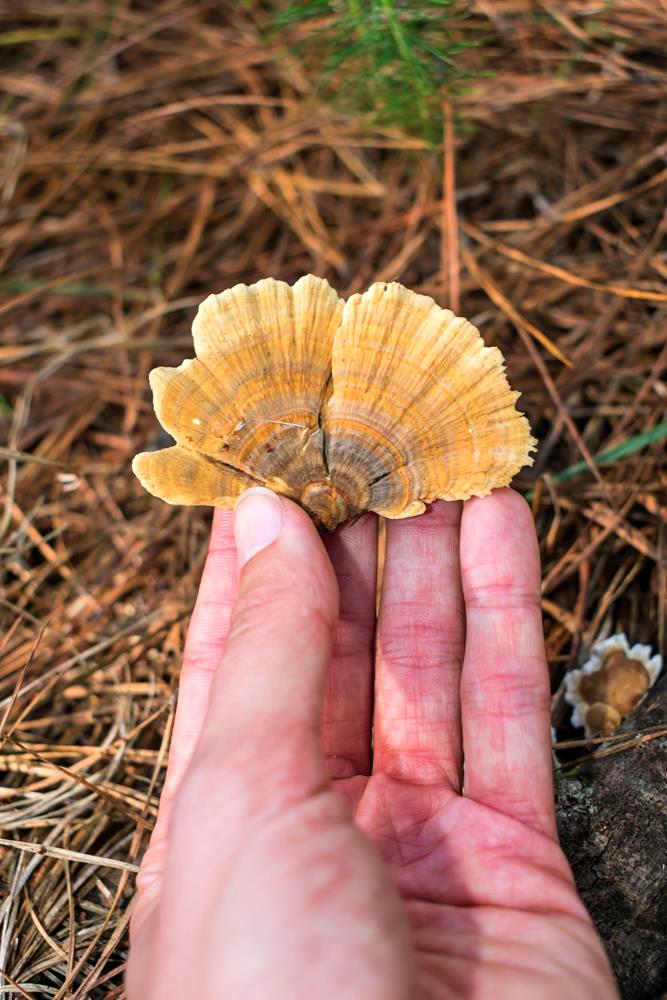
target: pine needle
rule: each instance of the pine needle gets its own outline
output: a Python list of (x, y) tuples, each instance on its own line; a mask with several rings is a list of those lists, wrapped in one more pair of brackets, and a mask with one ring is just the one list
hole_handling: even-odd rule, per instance
[(458, 62), (458, 56), (482, 40), (463, 30), (470, 5), (462, 0), (423, 0), (419, 4), (407, 0), (308, 0), (304, 3), (294, 2), (273, 19), (274, 30), (299, 30), (292, 49), (303, 58), (307, 67), (320, 77), (320, 84), (339, 104), (369, 113), (380, 124), (402, 126), (433, 143), (439, 138), (442, 125), (442, 89), (447, 86), (450, 97), (468, 74)]

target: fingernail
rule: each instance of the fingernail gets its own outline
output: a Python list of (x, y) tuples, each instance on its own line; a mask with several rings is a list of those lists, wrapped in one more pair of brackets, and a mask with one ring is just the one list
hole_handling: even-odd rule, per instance
[(275, 541), (280, 535), (284, 519), (284, 508), (278, 496), (267, 488), (255, 487), (247, 491), (238, 499), (234, 512), (234, 529), (239, 569), (255, 555)]

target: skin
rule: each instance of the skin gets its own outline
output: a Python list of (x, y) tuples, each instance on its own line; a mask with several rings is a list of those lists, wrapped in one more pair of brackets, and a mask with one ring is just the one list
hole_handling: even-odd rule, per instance
[[(127, 982), (129, 1000), (246, 998), (380, 1000), (499, 1000), (605, 1000), (618, 996), (603, 948), (575, 888), (572, 873), (556, 839), (551, 770), (548, 679), (540, 614), (538, 550), (530, 511), (518, 494), (504, 489), (483, 500), (434, 504), (424, 516), (387, 524), (387, 554), (380, 616), (375, 622), (376, 519), (370, 514), (323, 542), (301, 509), (280, 500), (280, 536), (246, 561), (238, 578), (232, 514), (216, 510), (209, 553), (186, 645), (176, 723), (157, 825), (138, 877)], [(275, 499), (243, 500), (236, 514), (240, 554), (267, 540), (261, 505)]]

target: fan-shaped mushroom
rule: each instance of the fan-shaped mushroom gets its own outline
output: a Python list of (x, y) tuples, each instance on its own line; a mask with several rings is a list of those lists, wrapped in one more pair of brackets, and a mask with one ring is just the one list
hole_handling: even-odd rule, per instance
[(192, 328), (196, 357), (175, 368), (156, 368), (150, 377), (157, 417), (177, 443), (173, 448), (137, 455), (132, 467), (147, 491), (171, 503), (228, 506), (249, 486), (264, 485), (299, 502), (322, 528), (330, 530), (367, 509), (394, 519), (418, 514), (434, 499), (465, 499), (507, 484), (522, 466), (530, 463), (534, 443), (526, 418), (514, 408), (518, 394), (508, 387), (501, 351), (485, 346), (475, 326), (397, 283), (379, 283), (343, 302), (325, 280), (309, 275), (291, 285), (268, 278), (251, 286), (239, 285), (203, 301)]

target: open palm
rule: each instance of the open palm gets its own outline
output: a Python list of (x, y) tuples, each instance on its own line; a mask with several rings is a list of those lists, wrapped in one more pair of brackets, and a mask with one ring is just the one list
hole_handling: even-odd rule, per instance
[(187, 646), (177, 720), (158, 824), (140, 874), (128, 984), (131, 998), (213, 997), (480, 998), (603, 1000), (617, 996), (604, 952), (576, 890), (556, 837), (551, 778), (548, 680), (541, 627), (537, 546), (529, 510), (517, 495), (506, 489), (481, 502), (434, 504), (425, 516), (389, 524), (380, 615), (375, 614), (377, 520), (369, 515), (326, 540), (330, 564), (311, 525), (297, 508), (284, 503), (286, 526), (278, 541), (248, 561), (242, 576), (238, 603), (231, 516), (217, 511), (211, 547)]

